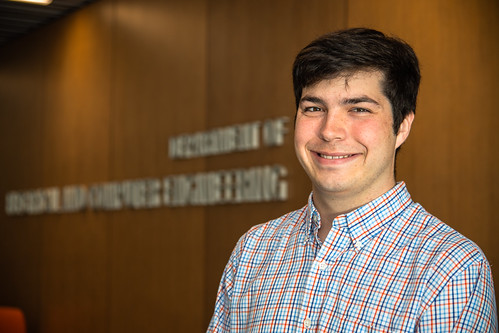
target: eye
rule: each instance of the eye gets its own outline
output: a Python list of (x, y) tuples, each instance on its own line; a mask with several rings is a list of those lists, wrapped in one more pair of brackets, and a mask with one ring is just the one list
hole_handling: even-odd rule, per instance
[(309, 107), (305, 107), (303, 108), (304, 112), (318, 112), (323, 111), (323, 109), (319, 107), (315, 106), (311, 106)]
[(351, 111), (357, 113), (371, 113), (371, 110), (365, 108), (355, 107), (356, 108), (352, 108)]

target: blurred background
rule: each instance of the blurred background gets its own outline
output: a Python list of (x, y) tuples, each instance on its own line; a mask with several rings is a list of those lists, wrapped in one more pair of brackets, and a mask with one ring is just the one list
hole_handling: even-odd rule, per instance
[[(22, 308), (29, 333), (103, 332), (204, 332), (212, 314), (218, 283), (233, 246), (246, 229), (305, 205), (311, 185), (295, 158), (292, 141), (294, 106), (290, 68), (297, 52), (311, 40), (327, 32), (354, 26), (372, 27), (402, 38), (413, 46), (421, 62), (422, 82), (413, 130), (397, 161), (397, 179), (405, 181), (416, 202), (479, 245), (491, 262), (495, 279), (499, 276), (498, 208), (499, 200), (498, 152), (499, 0), (377, 0), (127, 0), (55, 1), (45, 6), (0, 1), (0, 196), (0, 305)], [(7, 215), (5, 199), (8, 193), (74, 185), (88, 185), (231, 169), (279, 164), (287, 168), (288, 198), (283, 201), (206, 206), (158, 207), (153, 209), (83, 210), (71, 213)], [(289, 117), (283, 145), (222, 155), (178, 160), (168, 158), (168, 141), (171, 136), (278, 117)]]

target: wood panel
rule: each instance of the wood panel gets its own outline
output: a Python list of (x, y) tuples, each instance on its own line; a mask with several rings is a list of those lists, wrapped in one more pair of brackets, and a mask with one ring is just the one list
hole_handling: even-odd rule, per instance
[[(42, 171), (40, 167), (43, 157), (39, 140), (42, 135), (41, 122), (43, 118), (43, 94), (40, 88), (44, 85), (42, 78), (43, 66), (38, 62), (33, 61), (33, 56), (41, 46), (39, 43), (24, 44), (22, 40), (11, 45), (10, 52), (0, 52), (0, 128), (1, 137), (0, 144), (1, 168), (3, 175), (0, 179), (0, 195), (4, 198), (6, 191), (16, 189), (26, 189), (41, 185)], [(40, 306), (40, 279), (42, 240), (40, 236), (44, 228), (38, 220), (31, 217), (8, 218), (4, 212), (3, 198), (0, 205), (2, 209), (0, 225), (0, 299), (2, 304), (16, 306), (26, 310), (28, 330), (38, 325)]]
[[(168, 159), (168, 138), (173, 135), (203, 130), (206, 125), (206, 14), (205, 0), (173, 1), (134, 1), (120, 0), (114, 2), (113, 57), (112, 70), (112, 128), (111, 179), (122, 180), (152, 177), (161, 179), (166, 176), (204, 171), (204, 159), (177, 161)], [(199, 207), (181, 208), (164, 208), (150, 210), (117, 212), (110, 217), (112, 236), (109, 243), (110, 257), (110, 332), (202, 332), (204, 257), (204, 209)]]
[[(44, 109), (42, 123), (41, 149), (43, 154), (42, 171), (43, 187), (89, 184), (109, 179), (109, 131), (111, 124), (109, 109), (110, 103), (110, 73), (111, 51), (109, 23), (111, 12), (94, 5), (85, 8), (74, 16), (70, 16), (47, 27), (38, 38), (44, 39), (43, 65), (45, 70), (43, 74)], [(107, 250), (109, 237), (109, 225), (106, 215), (84, 212), (68, 214), (46, 215), (37, 217), (39, 224), (43, 226), (42, 241), (42, 259), (40, 292), (41, 304), (38, 328), (39, 332), (106, 332), (106, 325), (108, 306), (108, 273), (109, 255)]]

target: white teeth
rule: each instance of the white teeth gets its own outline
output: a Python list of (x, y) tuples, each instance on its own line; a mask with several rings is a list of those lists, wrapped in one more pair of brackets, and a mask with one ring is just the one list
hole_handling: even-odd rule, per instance
[(338, 156), (334, 156), (319, 154), (322, 158), (334, 160), (332, 159), (340, 159), (347, 158), (353, 155), (346, 155)]

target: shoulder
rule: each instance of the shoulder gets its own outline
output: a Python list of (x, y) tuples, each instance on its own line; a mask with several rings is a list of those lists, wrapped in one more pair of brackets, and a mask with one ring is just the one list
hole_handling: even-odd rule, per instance
[(303, 222), (306, 214), (306, 206), (299, 209), (285, 214), (275, 219), (270, 220), (267, 222), (262, 224), (256, 225), (249, 230), (246, 235), (254, 237), (277, 237), (281, 235), (288, 230), (296, 227)]
[(239, 240), (234, 251), (233, 256), (239, 257), (250, 254), (270, 252), (280, 244), (281, 240), (287, 238), (290, 234), (299, 232), (303, 227), (307, 210), (306, 206), (302, 208), (288, 213), (264, 223), (256, 225), (246, 232)]
[(306, 212), (306, 206), (300, 209), (290, 212), (268, 222), (260, 224), (254, 226), (242, 236), (239, 242), (247, 246), (255, 242), (265, 242), (271, 240), (278, 240), (294, 230), (299, 229), (305, 218)]
[(414, 235), (415, 245), (417, 245), (422, 257), (432, 258), (433, 264), (443, 260), (453, 262), (455, 266), (459, 267), (468, 265), (474, 262), (485, 260), (485, 257), (478, 245), (448, 225), (429, 213), (420, 204), (414, 204), (403, 214), (409, 214), (413, 216), (410, 220), (411, 225), (409, 229)]
[[(414, 239), (412, 248), (417, 251), (417, 267), (415, 271), (419, 273), (422, 283), (419, 295), (420, 305), (424, 311), (428, 310), (428, 316), (432, 316), (437, 311), (442, 318), (448, 316), (454, 322), (463, 319), (469, 322), (476, 318), (481, 326), (493, 323), (495, 304), (491, 267), (486, 257), (478, 245), (445, 223), (428, 213), (419, 205), (415, 204), (415, 215), (414, 224), (418, 230)], [(484, 328), (477, 330), (481, 332), (490, 331)], [(467, 313), (467, 317), (463, 317), (462, 313)], [(431, 317), (430, 322), (435, 319)]]
[(448, 225), (426, 211), (421, 205), (414, 203), (405, 210), (397, 220), (398, 232), (402, 232), (406, 239), (404, 248), (404, 252), (411, 253), (414, 259), (415, 265), (426, 283), (427, 291), (432, 294), (436, 293), (453, 279), (463, 274), (473, 266), (490, 268), (484, 254), (478, 245)]
[(448, 279), (453, 275), (463, 271), (471, 265), (486, 261), (484, 254), (476, 244), (428, 212), (419, 204), (412, 202), (397, 214), (371, 246), (374, 256), (381, 258), (385, 258), (391, 262), (396, 262), (402, 265), (410, 265), (419, 278), (430, 280), (438, 276), (443, 279)]

